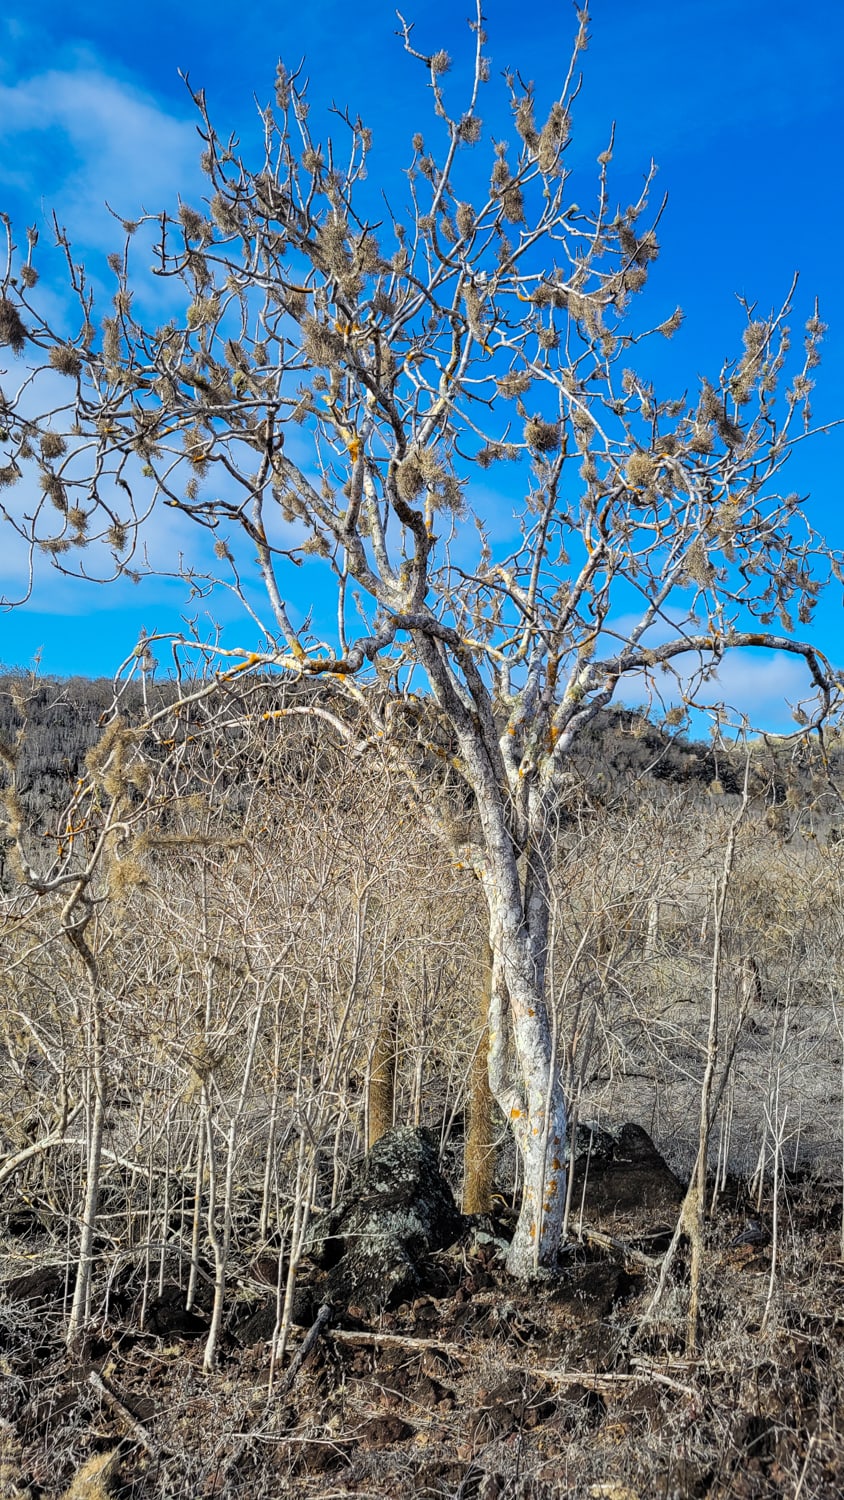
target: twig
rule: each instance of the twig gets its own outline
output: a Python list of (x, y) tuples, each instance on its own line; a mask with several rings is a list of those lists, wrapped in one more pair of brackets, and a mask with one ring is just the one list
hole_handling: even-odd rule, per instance
[(808, 1468), (817, 1439), (817, 1432), (813, 1432), (810, 1437), (801, 1471), (794, 1493), (793, 1500), (798, 1500), (802, 1492), (805, 1481)]
[(642, 1270), (651, 1270), (661, 1265), (661, 1258), (652, 1256), (635, 1249), (619, 1238), (603, 1232), (584, 1227), (582, 1231), (582, 1239), (589, 1244), (606, 1252), (620, 1256), (626, 1264)]
[[(599, 1392), (610, 1391), (621, 1385), (657, 1383), (693, 1400), (697, 1394), (693, 1387), (682, 1383), (663, 1371), (642, 1362), (641, 1368), (634, 1372), (597, 1372), (551, 1369), (529, 1365), (505, 1358), (499, 1362), (508, 1368), (517, 1369), (563, 1386), (581, 1386)], [(363, 1331), (334, 1329), (331, 1336), (335, 1340), (372, 1346), (382, 1344), (417, 1351), (433, 1350), (464, 1360), (471, 1357), (471, 1351), (464, 1346), (435, 1339), (421, 1339), (402, 1335)]]
[(63, 1126), (15, 1153), (8, 1154), (0, 1165), (0, 1186), (4, 1185), (21, 1167), (34, 1157), (44, 1153), (53, 1147), (66, 1142), (65, 1130), (76, 1118), (83, 1107), (80, 1101), (71, 1110)]
[(137, 1418), (97, 1371), (93, 1370), (88, 1374), (88, 1384), (121, 1416), (128, 1426), (133, 1437), (143, 1446), (154, 1460), (160, 1457), (161, 1450), (149, 1431)]
[(280, 1386), (280, 1394), (287, 1394), (293, 1385), (306, 1359), (319, 1338), (324, 1327), (330, 1322), (334, 1315), (334, 1306), (329, 1303), (324, 1303), (319, 1309), (316, 1319), (307, 1333), (302, 1343), (292, 1361)]
[[(689, 1218), (695, 1207), (694, 1199), (697, 1189), (698, 1157), (696, 1157), (688, 1190), (682, 1204), (671, 1242), (661, 1262), (658, 1284), (639, 1322), (634, 1335), (634, 1340), (640, 1336), (652, 1320), (656, 1309), (662, 1298), (680, 1241), (687, 1232)], [(731, 1071), (739, 1040), (748, 1011), (750, 991), (745, 986), (739, 1011), (735, 1021), (724, 1067), (711, 1102), (710, 1119), (715, 1119)]]
[[(316, 1319), (307, 1333), (278, 1388), (278, 1394), (285, 1395), (289, 1392), (296, 1380), (306, 1359), (317, 1341), (321, 1333), (334, 1315), (334, 1306), (325, 1302), (319, 1309)], [(226, 1481), (231, 1473), (237, 1469), (251, 1439), (252, 1433), (246, 1433), (223, 1467), (220, 1477), (222, 1482)], [(265, 1416), (272, 1404), (273, 1398), (272, 1392), (267, 1398), (264, 1410)]]
[(693, 1387), (683, 1384), (663, 1372), (647, 1367), (638, 1372), (606, 1372), (598, 1373), (579, 1371), (563, 1371), (531, 1366), (528, 1372), (563, 1386), (580, 1386), (598, 1392), (610, 1392), (619, 1386), (652, 1382), (660, 1384), (690, 1399), (696, 1398), (697, 1394)]
[(367, 1330), (353, 1330), (333, 1329), (331, 1336), (333, 1340), (370, 1346), (382, 1345), (405, 1348), (419, 1352), (434, 1350), (451, 1356), (465, 1358), (468, 1352), (464, 1346), (434, 1338), (417, 1338), (404, 1335), (374, 1332)]

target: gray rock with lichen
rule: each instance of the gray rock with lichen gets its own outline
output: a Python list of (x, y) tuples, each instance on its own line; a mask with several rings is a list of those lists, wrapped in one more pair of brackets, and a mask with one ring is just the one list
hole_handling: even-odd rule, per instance
[(341, 1200), (323, 1216), (311, 1234), (306, 1254), (328, 1273), (323, 1297), (332, 1303), (374, 1309), (399, 1302), (417, 1293), (424, 1280), (424, 1263), (428, 1254), (453, 1244), (464, 1226), (449, 1186), (439, 1170), (437, 1148), (432, 1134), (423, 1128), (402, 1127), (386, 1133), (359, 1164)]

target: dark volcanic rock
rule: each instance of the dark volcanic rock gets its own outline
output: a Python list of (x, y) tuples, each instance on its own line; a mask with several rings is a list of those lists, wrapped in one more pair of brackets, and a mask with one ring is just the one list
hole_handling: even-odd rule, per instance
[(635, 1163), (666, 1167), (664, 1159), (660, 1154), (651, 1138), (641, 1125), (631, 1122), (622, 1125), (618, 1135), (618, 1142), (615, 1154), (617, 1159), (628, 1160)]
[(319, 1222), (312, 1234), (306, 1253), (328, 1272), (324, 1300), (341, 1305), (355, 1304), (370, 1309), (393, 1305), (417, 1293), (424, 1284), (424, 1261), (431, 1252), (448, 1247), (459, 1236), (463, 1223), (449, 1186), (439, 1171), (437, 1150), (432, 1136), (427, 1130), (404, 1127), (388, 1132), (360, 1163), (342, 1200)]
[[(243, 1347), (249, 1347), (259, 1343), (269, 1342), (273, 1337), (277, 1326), (277, 1312), (276, 1297), (244, 1308), (235, 1307), (228, 1326), (229, 1330)], [(319, 1306), (312, 1287), (300, 1284), (295, 1287), (291, 1312), (292, 1325), (302, 1328), (310, 1328), (317, 1317)]]
[(46, 1307), (61, 1303), (66, 1291), (66, 1277), (64, 1267), (44, 1266), (9, 1279), (0, 1283), (0, 1288), (11, 1301), (28, 1303), (35, 1307)]
[(611, 1159), (616, 1149), (616, 1141), (610, 1132), (593, 1122), (578, 1122), (574, 1132), (574, 1139), (572, 1144), (571, 1132), (567, 1135), (564, 1149), (566, 1166), (574, 1159), (575, 1163), (588, 1156), (591, 1161)]
[[(589, 1164), (586, 1186), (585, 1205), (586, 1217), (594, 1227), (613, 1230), (621, 1219), (630, 1221), (626, 1227), (633, 1229), (651, 1228), (654, 1222), (673, 1219), (684, 1197), (683, 1187), (671, 1171), (646, 1131), (635, 1123), (626, 1123), (619, 1130), (612, 1158), (593, 1158)], [(585, 1157), (576, 1162), (573, 1202), (579, 1202), (586, 1165)]]
[(189, 1338), (207, 1334), (209, 1326), (208, 1320), (185, 1308), (185, 1291), (174, 1284), (164, 1286), (162, 1294), (151, 1301), (147, 1309), (147, 1327), (150, 1332), (164, 1338), (179, 1337)]

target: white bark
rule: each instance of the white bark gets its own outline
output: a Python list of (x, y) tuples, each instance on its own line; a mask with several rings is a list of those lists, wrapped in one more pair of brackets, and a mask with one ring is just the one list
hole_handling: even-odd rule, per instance
[[(495, 955), (493, 991), (490, 1020), (490, 1079), (492, 1090), (509, 1119), (522, 1160), (523, 1196), (518, 1223), (508, 1257), (508, 1269), (520, 1278), (532, 1275), (538, 1266), (553, 1265), (560, 1247), (566, 1194), (566, 1176), (563, 1163), (566, 1128), (566, 1108), (562, 1082), (554, 1051), (546, 1001), (534, 968), (528, 932), (520, 911), (506, 907), (493, 876), (485, 882), (491, 914), (491, 941)], [(503, 1068), (504, 993), (507, 999), (519, 1078), (510, 1083)]]
[(82, 1341), (90, 1313), (91, 1283), (94, 1261), (94, 1249), (101, 1184), (101, 1167), (106, 1115), (106, 1083), (104, 1061), (103, 1021), (95, 969), (88, 948), (80, 934), (79, 945), (90, 964), (89, 990), (91, 1009), (91, 1071), (89, 1091), (91, 1106), (84, 1201), (81, 1215), (79, 1255), (73, 1296), (66, 1337), (67, 1348), (75, 1350)]
[[(538, 1266), (552, 1264), (559, 1250), (566, 1193), (564, 1158), (566, 1112), (562, 1081), (555, 1057), (545, 989), (548, 900), (546, 883), (529, 860), (523, 889), (515, 847), (494, 806), (496, 798), (479, 796), (479, 808), (487, 836), (487, 862), (482, 877), (490, 915), (490, 941), (494, 956), (494, 977), (490, 1024), (491, 1085), (512, 1126), (522, 1160), (524, 1188), (520, 1215), (507, 1266), (517, 1276), (529, 1276)], [(511, 1083), (503, 1073), (503, 1031), (505, 995), (518, 1073)]]
[[(522, 1162), (523, 1194), (519, 1219), (508, 1257), (508, 1270), (522, 1279), (555, 1262), (560, 1247), (566, 1195), (564, 1160), (566, 1109), (563, 1083), (555, 1052), (545, 991), (550, 910), (548, 809), (554, 790), (550, 777), (542, 786), (531, 769), (509, 764), (499, 746), (490, 701), (473, 676), (471, 662), (462, 662), (474, 694), (471, 698), (432, 642), (421, 638), (416, 642), (433, 690), (456, 730), (463, 770), (475, 796), (482, 835), (474, 858), (489, 912), (489, 938), (493, 959), (489, 1027), (490, 1086), (512, 1129)], [(515, 1055), (514, 1077), (508, 1073), (507, 1023)]]

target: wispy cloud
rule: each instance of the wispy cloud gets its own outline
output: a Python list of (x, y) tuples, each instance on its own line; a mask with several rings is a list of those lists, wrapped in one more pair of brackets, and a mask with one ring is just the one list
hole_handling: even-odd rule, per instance
[(736, 706), (754, 723), (763, 729), (774, 719), (780, 727), (787, 727), (790, 720), (789, 704), (793, 705), (812, 694), (813, 689), (808, 671), (802, 659), (785, 653), (740, 650), (727, 653), (719, 665), (716, 677), (719, 695), (726, 704)]
[[(709, 680), (696, 693), (696, 701), (703, 705), (723, 704), (730, 718), (737, 723), (744, 719), (757, 731), (784, 732), (796, 726), (790, 708), (812, 697), (813, 689), (809, 674), (801, 658), (777, 651), (736, 650), (726, 653)], [(624, 679), (619, 687), (618, 700), (630, 706), (652, 703), (656, 711), (678, 704), (688, 680), (681, 659), (676, 663), (677, 677), (659, 674), (655, 680), (661, 699), (658, 703), (643, 675), (634, 674)], [(699, 726), (699, 716), (695, 715), (694, 724)]]
[(74, 238), (89, 246), (114, 245), (116, 225), (104, 206), (107, 201), (117, 214), (131, 219), (142, 207), (155, 212), (198, 182), (199, 144), (194, 125), (163, 110), (153, 98), (128, 83), (109, 76), (93, 63), (83, 62), (73, 68), (47, 70), (0, 87), (0, 193), (15, 200), (15, 207), (38, 206), (45, 217), (53, 205)]
[[(618, 692), (618, 699), (630, 707), (652, 702), (656, 713), (680, 703), (683, 693), (692, 689), (695, 701), (702, 705), (723, 704), (736, 723), (745, 717), (753, 729), (782, 732), (795, 728), (791, 710), (802, 701), (813, 699), (814, 689), (808, 669), (802, 657), (789, 653), (761, 648), (727, 649), (715, 668), (711, 655), (694, 652), (674, 658), (671, 671), (656, 670), (650, 684), (643, 674), (632, 674), (622, 680)], [(682, 632), (684, 623), (681, 617), (665, 616), (647, 632), (644, 643), (653, 648)], [(631, 613), (613, 617), (609, 622), (613, 643), (626, 638), (638, 623), (638, 615)], [(698, 674), (707, 667), (711, 673), (702, 683)]]

